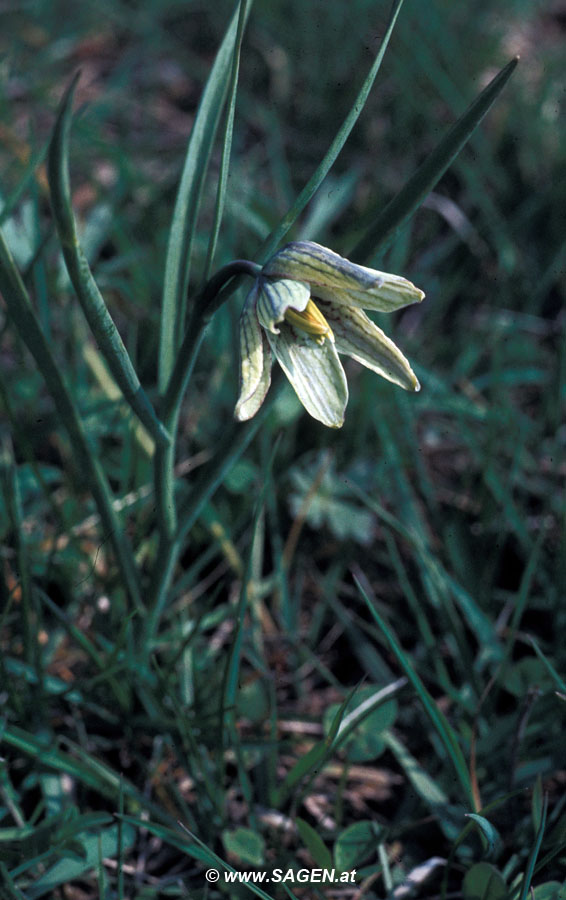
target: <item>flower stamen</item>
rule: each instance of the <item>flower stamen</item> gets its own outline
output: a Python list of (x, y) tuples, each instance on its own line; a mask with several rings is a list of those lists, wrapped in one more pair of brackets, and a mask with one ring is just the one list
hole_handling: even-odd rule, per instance
[(313, 337), (318, 344), (322, 345), (326, 337), (334, 343), (334, 335), (327, 321), (314, 302), (309, 300), (304, 311), (300, 312), (290, 307), (285, 311), (284, 317), (287, 322), (302, 331)]

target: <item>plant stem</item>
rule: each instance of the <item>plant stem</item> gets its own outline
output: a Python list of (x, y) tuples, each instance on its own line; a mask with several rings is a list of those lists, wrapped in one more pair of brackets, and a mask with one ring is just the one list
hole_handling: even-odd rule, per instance
[(156, 445), (154, 461), (154, 481), (159, 539), (151, 580), (149, 610), (146, 623), (144, 647), (150, 647), (158, 627), (160, 617), (164, 607), (178, 557), (182, 547), (182, 539), (179, 539), (177, 513), (174, 494), (175, 486), (174, 466), (175, 460), (175, 447), (181, 403), (189, 383), (204, 336), (205, 328), (225, 298), (219, 299), (220, 289), (237, 275), (246, 274), (256, 278), (261, 270), (260, 266), (248, 260), (235, 260), (222, 268), (208, 281), (193, 303), (193, 313), (160, 406), (161, 420), (173, 441), (167, 446)]

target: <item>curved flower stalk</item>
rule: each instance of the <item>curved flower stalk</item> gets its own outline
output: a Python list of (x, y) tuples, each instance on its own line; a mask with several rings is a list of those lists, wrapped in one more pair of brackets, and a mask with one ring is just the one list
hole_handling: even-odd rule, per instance
[(408, 390), (419, 391), (420, 385), (406, 358), (391, 340), (365, 314), (364, 309), (390, 312), (423, 299), (425, 294), (404, 278), (354, 264), (330, 250), (312, 242), (291, 242), (274, 254), (262, 268), (245, 302), (240, 322), (240, 394), (235, 411), (236, 420), (244, 421), (254, 416), (262, 404), (270, 384), (273, 355), (277, 359), (303, 405), (310, 415), (329, 427), (342, 427), (348, 396), (348, 389), (345, 374), (337, 353), (348, 355), (388, 380)]

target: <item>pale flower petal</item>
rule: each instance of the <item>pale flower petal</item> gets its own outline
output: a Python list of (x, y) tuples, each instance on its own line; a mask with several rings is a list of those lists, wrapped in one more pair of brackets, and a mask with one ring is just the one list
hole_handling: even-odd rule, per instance
[(279, 335), (273, 335), (267, 331), (267, 336), (274, 354), (292, 385), (300, 401), (311, 416), (329, 427), (337, 428), (342, 426), (348, 397), (348, 390), (344, 371), (332, 342), (327, 340), (321, 345), (307, 335), (286, 323), (282, 323)]
[(306, 410), (316, 419), (330, 427), (340, 427), (343, 423), (348, 394), (347, 382), (337, 352), (348, 355), (388, 380), (408, 390), (417, 391), (421, 388), (408, 361), (394, 343), (367, 317), (363, 308), (389, 312), (423, 299), (425, 294), (404, 278), (355, 264), (319, 244), (308, 242), (291, 242), (271, 257), (261, 270), (248, 297), (242, 315), (240, 333), (241, 354), (240, 379), (241, 389), (235, 415), (240, 420), (251, 418), (261, 406), (270, 383), (272, 358), (274, 354)]
[(403, 277), (379, 271), (353, 263), (332, 251), (313, 242), (290, 242), (267, 261), (262, 271), (265, 275), (287, 279), (292, 278), (311, 284), (313, 296), (363, 308), (389, 312), (423, 300), (424, 293)]
[(363, 311), (354, 307), (347, 308), (337, 304), (319, 301), (320, 308), (333, 331), (338, 352), (348, 355), (383, 377), (407, 390), (416, 391), (420, 390), (420, 385), (408, 361), (395, 344), (368, 317)]
[(310, 286), (301, 282), (288, 279), (282, 279), (270, 281), (260, 276), (258, 280), (259, 286), (257, 297), (257, 314), (262, 327), (275, 334), (279, 333), (278, 324), (284, 320), (285, 313), (289, 307), (300, 312), (304, 311), (310, 299)]
[(244, 421), (254, 416), (261, 406), (270, 385), (272, 360), (271, 351), (257, 317), (256, 308), (257, 281), (249, 294), (243, 307), (240, 322), (240, 394), (234, 413), (236, 420)]

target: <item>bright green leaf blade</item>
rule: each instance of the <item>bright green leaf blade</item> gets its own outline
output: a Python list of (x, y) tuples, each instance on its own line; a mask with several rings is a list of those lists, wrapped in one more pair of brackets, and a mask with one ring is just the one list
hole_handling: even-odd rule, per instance
[(193, 124), (187, 148), (186, 156), (176, 201), (169, 237), (165, 269), (160, 330), (158, 381), (160, 393), (164, 393), (168, 384), (184, 328), (187, 289), (189, 281), (190, 258), (201, 197), (215, 137), (226, 96), (238, 27), (238, 10), (235, 11), (208, 78)]
[(71, 202), (68, 160), (69, 137), (72, 117), (72, 102), (80, 73), (77, 73), (64, 94), (60, 104), (49, 148), (47, 169), (53, 213), (69, 276), (86, 318), (100, 349), (116, 381), (128, 403), (147, 429), (161, 445), (169, 444), (169, 436), (159, 420), (141, 384), (119, 333), (101, 295), (77, 236), (77, 230)]
[(518, 57), (508, 63), (473, 102), (421, 165), (405, 185), (376, 218), (364, 237), (358, 242), (349, 255), (358, 262), (370, 262), (378, 251), (386, 249), (433, 188), (462, 149), (480, 123), (511, 76), (518, 62)]
[(244, 29), (253, 0), (241, 0), (239, 11), (236, 37), (233, 54), (227, 105), (227, 112), (222, 145), (222, 152), (213, 224), (210, 236), (203, 280), (207, 281), (210, 276), (225, 204), (229, 170), (238, 82), (240, 55)]
[(370, 600), (357, 578), (354, 576), (359, 591), (365, 601), (372, 616), (385, 637), (389, 646), (415, 690), (420, 699), (426, 713), (437, 733), (455, 770), (469, 806), (475, 810), (475, 802), (468, 770), (464, 758), (453, 731), (447, 720), (430, 695), (391, 630)]

